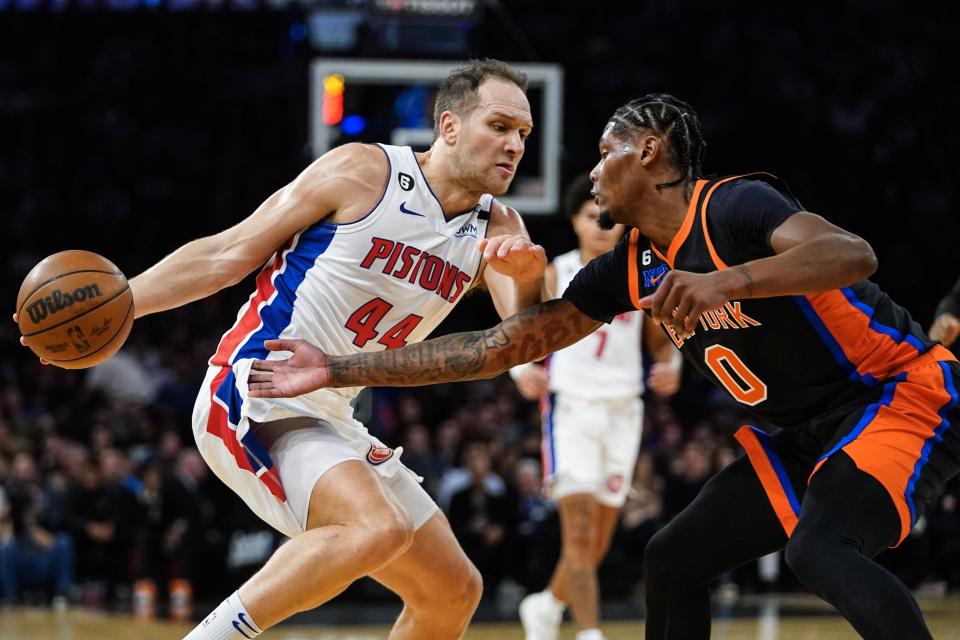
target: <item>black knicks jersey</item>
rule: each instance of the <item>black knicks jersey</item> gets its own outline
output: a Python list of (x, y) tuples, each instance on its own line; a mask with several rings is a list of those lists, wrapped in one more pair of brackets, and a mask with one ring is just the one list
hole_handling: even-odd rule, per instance
[[(815, 295), (733, 300), (717, 310), (701, 314), (693, 336), (683, 341), (671, 329), (662, 326), (687, 360), (761, 417), (780, 427), (796, 426), (857, 397), (864, 389), (878, 386), (935, 345), (902, 307), (898, 306), (872, 282), (864, 280), (850, 286)], [(774, 229), (802, 207), (782, 182), (768, 173), (697, 182), (685, 220), (664, 256), (634, 228), (613, 250), (590, 262), (576, 277), (562, 296), (592, 318), (607, 322), (620, 313), (640, 308), (640, 298), (652, 294), (670, 269), (703, 273), (774, 255), (769, 239)]]

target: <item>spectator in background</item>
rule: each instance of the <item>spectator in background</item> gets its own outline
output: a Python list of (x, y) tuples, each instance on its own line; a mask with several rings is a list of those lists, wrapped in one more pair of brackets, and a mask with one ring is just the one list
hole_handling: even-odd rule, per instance
[(156, 398), (159, 382), (149, 369), (142, 364), (129, 350), (122, 350), (105, 362), (89, 370), (86, 375), (86, 386), (90, 389), (99, 390), (112, 400), (122, 402), (130, 402), (138, 404), (149, 404)]
[(940, 302), (935, 313), (935, 319), (928, 333), (931, 338), (940, 341), (944, 346), (951, 347), (960, 333), (960, 278), (951, 290)]
[(558, 536), (555, 506), (543, 495), (540, 462), (530, 458), (523, 458), (517, 462), (514, 468), (514, 480), (518, 511), (515, 532), (518, 562), (513, 576), (529, 591), (538, 587), (548, 580), (552, 572), (557, 552), (555, 540)]
[(705, 447), (697, 441), (691, 441), (684, 445), (678, 458), (674, 460), (664, 485), (663, 498), (663, 518), (666, 523), (688, 506), (701, 490), (713, 473), (710, 455)]
[(488, 442), (475, 440), (465, 444), (463, 452), (463, 464), (468, 473), (468, 486), (452, 496), (450, 505), (449, 518), (452, 529), (467, 555), (484, 577), (485, 586), (484, 594), (493, 594), (504, 573), (505, 563), (500, 560), (507, 551), (511, 533), (514, 529), (515, 519), (515, 508), (502, 492), (496, 493), (488, 489), (488, 481), (491, 474), (491, 462)]
[(17, 602), (24, 588), (42, 588), (53, 593), (54, 608), (65, 608), (74, 577), (74, 555), (72, 539), (65, 533), (54, 533), (42, 526), (39, 519), (42, 497), (41, 489), (36, 484), (22, 484), (10, 493), (9, 500), (10, 519), (12, 524), (12, 535), (3, 545), (0, 551), (0, 578), (5, 599), (13, 604)]
[[(468, 454), (471, 449), (482, 445), (488, 460), (490, 455), (489, 444), (481, 440), (465, 440), (461, 446), (459, 458), (462, 466), (448, 468), (444, 474), (438, 490), (438, 504), (448, 513), (452, 507), (452, 499), (455, 495), (471, 485), (474, 480), (474, 471), (469, 467)], [(495, 496), (501, 496), (506, 492), (506, 487), (502, 478), (492, 471), (492, 463), (487, 465), (482, 479), (486, 492)]]
[(74, 537), (77, 545), (83, 552), (77, 556), (78, 579), (85, 583), (83, 599), (85, 604), (96, 607), (102, 606), (120, 582), (124, 565), (124, 511), (116, 506), (123, 503), (122, 489), (106, 478), (97, 460), (92, 460), (85, 450), (80, 449), (74, 455), (74, 466), (66, 499), (66, 522)]
[(407, 428), (403, 441), (403, 458), (407, 467), (422, 477), (424, 487), (430, 495), (435, 497), (444, 471), (443, 463), (434, 453), (431, 447), (431, 435), (428, 429), (421, 423), (415, 423)]

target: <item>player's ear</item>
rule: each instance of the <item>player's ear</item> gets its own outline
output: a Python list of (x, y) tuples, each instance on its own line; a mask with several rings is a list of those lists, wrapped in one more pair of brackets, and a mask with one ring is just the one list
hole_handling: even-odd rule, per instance
[(639, 142), (640, 159), (642, 164), (646, 165), (653, 161), (660, 151), (661, 141), (659, 137), (652, 135), (646, 135), (648, 136), (643, 136)]
[(452, 146), (456, 143), (458, 136), (461, 123), (460, 116), (451, 111), (445, 111), (441, 114), (438, 126), (438, 137), (442, 138), (445, 143)]

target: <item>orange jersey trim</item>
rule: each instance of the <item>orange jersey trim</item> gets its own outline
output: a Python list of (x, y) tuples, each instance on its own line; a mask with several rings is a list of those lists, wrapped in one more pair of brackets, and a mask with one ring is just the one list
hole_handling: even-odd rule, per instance
[(672, 270), (674, 267), (674, 263), (677, 253), (688, 237), (696, 216), (698, 209), (698, 201), (702, 190), (708, 181), (704, 180), (698, 180), (695, 185), (686, 216), (679, 229), (671, 242), (666, 256), (664, 256), (655, 248), (651, 241), (651, 247), (657, 255), (669, 265)]
[(717, 269), (725, 269), (729, 266), (721, 259), (716, 251), (711, 239), (708, 229), (707, 220), (707, 208), (710, 200), (715, 190), (724, 183), (744, 177), (745, 176), (733, 176), (719, 181), (712, 186), (708, 191), (704, 199), (701, 209), (701, 223), (705, 242), (712, 260)]
[(672, 264), (668, 258), (661, 253), (655, 246), (652, 241), (648, 241), (651, 249), (658, 257), (661, 260), (668, 264), (672, 268)]
[(633, 305), (637, 310), (641, 309), (640, 301), (639, 278), (639, 268), (637, 263), (637, 259), (639, 236), (639, 230), (634, 228), (630, 233), (628, 249), (628, 281), (630, 297)]
[(897, 343), (891, 336), (871, 328), (871, 318), (852, 304), (842, 290), (836, 289), (818, 294), (805, 296), (808, 301), (842, 351), (847, 360), (854, 366), (858, 375), (862, 377), (869, 376), (877, 380), (883, 380), (894, 375), (921, 355), (916, 347), (906, 340)]
[(794, 511), (773, 466), (757, 436), (750, 427), (744, 425), (733, 435), (745, 450), (748, 458), (759, 479), (771, 505), (787, 536), (791, 536), (798, 522), (798, 516)]

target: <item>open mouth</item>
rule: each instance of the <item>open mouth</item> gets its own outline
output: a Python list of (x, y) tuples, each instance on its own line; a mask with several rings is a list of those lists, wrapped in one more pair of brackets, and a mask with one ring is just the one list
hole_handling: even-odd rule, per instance
[(513, 175), (515, 170), (513, 165), (508, 163), (499, 163), (495, 166), (505, 175)]

